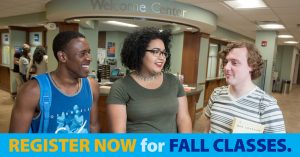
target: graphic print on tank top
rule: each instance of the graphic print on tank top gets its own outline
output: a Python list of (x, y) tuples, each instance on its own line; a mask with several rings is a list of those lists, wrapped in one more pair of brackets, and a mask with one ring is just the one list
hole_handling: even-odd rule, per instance
[[(63, 133), (88, 133), (88, 129), (87, 127), (89, 122), (88, 119), (85, 119), (84, 114), (86, 112), (90, 113), (90, 108), (84, 109), (80, 109), (78, 105), (74, 105), (72, 110), (58, 114), (57, 115), (56, 117), (57, 127), (55, 131), (56, 134)], [(56, 116), (53, 115), (49, 116), (51, 117), (51, 118)]]

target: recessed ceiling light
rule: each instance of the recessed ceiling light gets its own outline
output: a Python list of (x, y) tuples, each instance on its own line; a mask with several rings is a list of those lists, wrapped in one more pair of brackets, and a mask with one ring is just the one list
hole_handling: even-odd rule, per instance
[(259, 24), (259, 26), (263, 29), (284, 29), (285, 27), (283, 25), (275, 23), (271, 23), (267, 24)]
[(298, 44), (300, 42), (294, 41), (286, 41), (283, 43), (290, 44)]
[(138, 27), (140, 26), (128, 23), (116, 21), (105, 21), (107, 22), (103, 22), (105, 23), (113, 25), (121, 26), (128, 27)]
[(267, 7), (265, 3), (261, 0), (228, 0), (223, 2), (227, 3), (226, 4), (235, 9), (252, 9), (261, 8), (265, 8)]
[(80, 19), (75, 19), (72, 21), (76, 22), (80, 22)]
[(291, 35), (278, 35), (278, 38), (293, 38), (293, 36)]
[(185, 28), (188, 30), (193, 30), (193, 28), (189, 27)]

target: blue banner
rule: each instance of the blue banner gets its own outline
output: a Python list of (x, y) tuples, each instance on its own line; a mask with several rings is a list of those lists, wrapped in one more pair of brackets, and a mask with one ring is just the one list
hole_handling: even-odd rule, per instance
[(24, 157), (28, 156), (33, 157), (37, 156), (54, 157), (98, 156), (113, 157), (119, 156), (126, 157), (179, 157), (198, 157), (203, 156), (224, 157), (228, 156), (232, 157), (236, 156), (241, 157), (245, 157), (249, 156), (254, 157), (278, 157), (287, 156), (300, 157), (300, 134), (79, 134), (0, 134), (0, 154), (4, 157)]

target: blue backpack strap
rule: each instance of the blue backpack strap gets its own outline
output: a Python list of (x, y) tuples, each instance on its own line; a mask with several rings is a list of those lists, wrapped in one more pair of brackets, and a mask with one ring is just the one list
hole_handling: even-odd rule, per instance
[(40, 108), (41, 117), (40, 122), (38, 133), (47, 133), (48, 125), (49, 125), (50, 111), (51, 103), (52, 99), (52, 95), (50, 83), (49, 78), (46, 76), (49, 74), (42, 74), (40, 75), (34, 76), (33, 78), (37, 80), (39, 84), (40, 90), (40, 102), (39, 100)]

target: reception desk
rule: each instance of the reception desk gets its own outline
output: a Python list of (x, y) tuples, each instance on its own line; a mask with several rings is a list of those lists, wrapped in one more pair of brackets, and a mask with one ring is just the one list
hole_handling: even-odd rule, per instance
[(219, 78), (214, 78), (206, 79), (205, 89), (204, 100), (204, 108), (208, 103), (209, 99), (214, 89), (218, 87), (224, 86), (226, 85), (226, 81), (224, 77), (217, 77)]
[[(101, 127), (100, 133), (101, 132), (109, 132), (108, 120), (107, 116), (106, 107), (106, 99), (110, 88), (107, 86), (99, 86), (100, 88), (100, 95), (98, 103), (99, 107), (99, 120)], [(200, 94), (203, 89), (202, 90), (202, 86), (194, 84), (192, 84), (185, 88), (189, 91), (186, 91), (186, 92), (188, 104), (188, 108), (191, 118), (193, 126), (194, 126), (195, 117), (196, 107), (197, 102), (199, 99)]]

